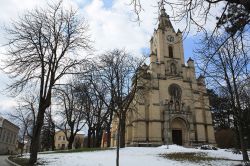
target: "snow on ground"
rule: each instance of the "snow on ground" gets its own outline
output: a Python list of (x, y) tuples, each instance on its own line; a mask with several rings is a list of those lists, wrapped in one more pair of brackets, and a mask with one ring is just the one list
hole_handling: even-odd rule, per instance
[[(183, 166), (181, 165), (190, 166), (205, 166), (209, 165), (216, 166), (233, 166), (240, 163), (240, 161), (217, 160), (200, 162), (201, 163), (197, 163), (186, 161), (176, 161), (161, 157), (159, 154), (173, 153), (178, 152), (203, 152), (208, 154), (208, 156), (236, 160), (242, 160), (242, 156), (228, 152), (223, 149), (215, 150), (203, 150), (191, 148), (185, 148), (180, 146), (174, 145), (170, 145), (168, 150), (166, 146), (156, 147), (127, 147), (120, 150), (120, 166)], [(115, 150), (107, 150), (103, 151), (86, 152), (70, 153), (59, 153), (43, 154), (39, 154), (38, 157), (40, 161), (45, 161), (47, 166), (92, 166), (115, 166), (116, 152)]]

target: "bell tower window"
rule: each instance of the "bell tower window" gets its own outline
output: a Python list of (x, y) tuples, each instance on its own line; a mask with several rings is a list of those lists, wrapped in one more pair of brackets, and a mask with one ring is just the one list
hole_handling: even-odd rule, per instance
[(171, 58), (173, 58), (173, 47), (172, 46), (168, 46), (169, 56)]

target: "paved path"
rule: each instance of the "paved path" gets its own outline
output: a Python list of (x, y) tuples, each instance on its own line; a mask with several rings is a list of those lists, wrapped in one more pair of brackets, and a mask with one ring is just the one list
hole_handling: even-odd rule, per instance
[(8, 156), (6, 156), (0, 155), (0, 166), (11, 166), (6, 160)]

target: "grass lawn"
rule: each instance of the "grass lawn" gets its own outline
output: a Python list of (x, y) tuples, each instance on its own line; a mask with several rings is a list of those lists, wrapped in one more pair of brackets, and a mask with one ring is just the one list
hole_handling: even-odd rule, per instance
[(15, 156), (10, 156), (8, 159), (13, 162), (18, 164), (22, 166), (33, 166), (28, 163), (29, 159), (27, 158), (22, 158)]

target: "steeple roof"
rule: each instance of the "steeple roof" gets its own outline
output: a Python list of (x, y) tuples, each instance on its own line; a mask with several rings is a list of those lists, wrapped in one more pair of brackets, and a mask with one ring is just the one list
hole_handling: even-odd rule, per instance
[(166, 12), (164, 6), (161, 8), (159, 19), (159, 23), (158, 28), (162, 29), (169, 28), (173, 29), (174, 31), (174, 29), (170, 20), (169, 21), (169, 16)]

